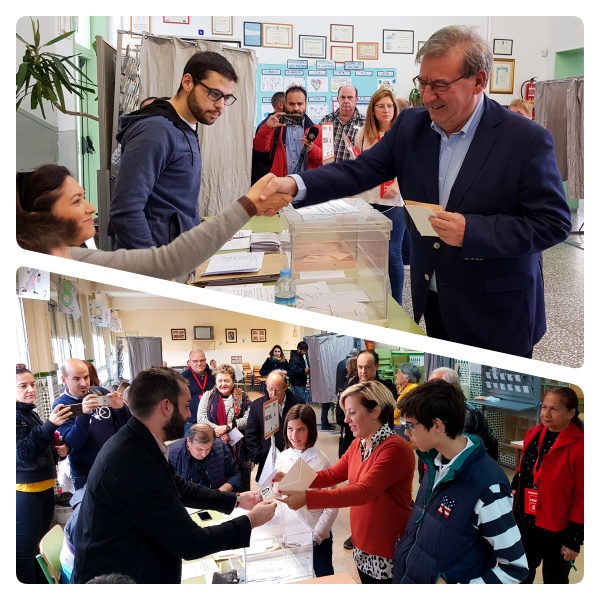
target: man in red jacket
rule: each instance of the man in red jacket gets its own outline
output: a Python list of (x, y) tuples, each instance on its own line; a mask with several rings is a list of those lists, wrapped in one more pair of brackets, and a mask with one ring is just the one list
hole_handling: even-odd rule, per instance
[[(287, 114), (298, 115), (299, 119), (297, 124), (287, 124), (279, 121), (286, 113), (276, 112), (271, 115), (258, 130), (253, 142), (253, 149), (258, 152), (270, 152), (272, 157), (271, 172), (278, 176), (285, 176), (321, 166), (322, 162), (322, 149), (321, 128), (313, 123), (305, 113), (307, 97), (306, 90), (300, 86), (290, 86), (286, 92), (286, 108)], [(309, 139), (316, 134), (315, 139)]]

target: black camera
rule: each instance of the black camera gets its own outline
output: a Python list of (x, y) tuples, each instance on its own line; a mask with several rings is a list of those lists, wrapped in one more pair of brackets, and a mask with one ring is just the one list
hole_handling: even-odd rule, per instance
[(287, 125), (296, 126), (301, 124), (303, 119), (302, 115), (290, 114), (284, 114), (280, 119), (280, 123)]

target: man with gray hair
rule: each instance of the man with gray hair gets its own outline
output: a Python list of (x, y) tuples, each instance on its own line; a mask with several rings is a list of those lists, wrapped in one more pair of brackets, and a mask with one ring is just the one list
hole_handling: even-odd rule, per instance
[[(75, 551), (73, 583), (84, 583), (99, 575), (117, 572), (130, 576), (137, 583), (181, 583), (182, 560), (193, 560), (220, 551), (249, 546), (251, 530), (269, 521), (275, 513), (275, 503), (260, 502), (253, 491), (239, 494), (211, 489), (189, 482), (176, 473), (169, 459), (169, 449), (165, 442), (181, 438), (189, 412), (190, 394), (186, 380), (175, 370), (163, 367), (153, 367), (139, 373), (132, 382), (128, 401), (133, 418), (102, 448), (90, 473), (75, 531), (74, 543)], [(246, 515), (206, 528), (198, 527), (185, 507), (219, 511), (228, 514), (237, 506), (251, 511)]]
[[(499, 455), (499, 445), (490, 426), (482, 412), (472, 404), (465, 400), (465, 411), (464, 432), (479, 436), (482, 440), (486, 448), (487, 454), (497, 462)], [(431, 372), (428, 380), (442, 379), (453, 385), (462, 391), (459, 375), (457, 371), (448, 367), (440, 367)]]
[(359, 129), (365, 125), (365, 117), (360, 113), (356, 107), (358, 96), (357, 88), (351, 85), (344, 85), (339, 88), (337, 97), (339, 108), (334, 112), (327, 115), (321, 120), (321, 124), (328, 122), (333, 122), (334, 162), (339, 162), (347, 160), (352, 160), (354, 157), (353, 153), (346, 143), (345, 136), (351, 144), (354, 144), (356, 135)]
[(403, 111), (381, 141), (355, 160), (326, 165), (313, 171), (271, 180), (261, 198), (278, 191), (294, 195), (296, 208), (356, 194), (397, 177), (402, 198), (441, 206), (429, 219), (434, 235), (423, 235), (409, 218), (413, 319), (418, 323), (423, 315), (428, 336), (529, 358), (535, 345), (546, 332), (546, 324), (541, 252), (565, 240), (571, 231), (571, 222), (551, 133), (532, 121), (522, 118), (484, 95), (493, 62), (490, 44), (471, 27), (455, 25), (436, 31), (416, 54), (421, 72), (413, 79), (425, 106)]

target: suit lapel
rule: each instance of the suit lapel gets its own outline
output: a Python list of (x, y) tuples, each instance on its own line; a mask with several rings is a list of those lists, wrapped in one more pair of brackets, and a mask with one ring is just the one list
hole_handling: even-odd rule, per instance
[(500, 118), (493, 106), (485, 96), (484, 98), (484, 110), (476, 132), (450, 194), (446, 210), (450, 212), (459, 212), (460, 204), (466, 193), (471, 187), (474, 180), (487, 160), (499, 133), (496, 126), (500, 123)]

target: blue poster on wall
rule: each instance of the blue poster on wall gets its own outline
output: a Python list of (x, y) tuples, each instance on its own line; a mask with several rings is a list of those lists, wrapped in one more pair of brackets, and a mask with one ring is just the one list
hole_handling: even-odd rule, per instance
[[(284, 91), (292, 85), (300, 85), (306, 89), (308, 102), (306, 113), (316, 124), (327, 114), (337, 109), (337, 95), (339, 88), (345, 85), (353, 85), (358, 91), (357, 109), (364, 114), (373, 93), (381, 87), (391, 88), (395, 95), (396, 69), (353, 69), (364, 65), (360, 63), (348, 63), (344, 66), (355, 67), (351, 69), (344, 69), (342, 65), (325, 61), (318, 61), (318, 65), (300, 69), (298, 68), (290, 69), (291, 64), (259, 64), (257, 69), (256, 90), (257, 103), (255, 117), (255, 127), (272, 112), (271, 97), (277, 92)], [(300, 66), (298, 61), (293, 66)]]

